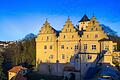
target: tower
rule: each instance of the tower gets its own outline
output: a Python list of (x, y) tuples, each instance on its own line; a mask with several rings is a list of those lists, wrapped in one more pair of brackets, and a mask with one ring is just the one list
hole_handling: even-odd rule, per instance
[(79, 22), (79, 30), (81, 31), (82, 30), (86, 30), (86, 29), (88, 26), (88, 24), (90, 20), (87, 16), (86, 13)]

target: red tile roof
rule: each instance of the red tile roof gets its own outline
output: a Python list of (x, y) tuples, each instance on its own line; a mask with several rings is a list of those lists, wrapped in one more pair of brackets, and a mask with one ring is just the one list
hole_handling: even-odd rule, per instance
[(14, 67), (7, 72), (12, 72), (16, 73), (20, 71), (21, 70), (27, 69), (27, 68), (20, 66), (16, 66)]

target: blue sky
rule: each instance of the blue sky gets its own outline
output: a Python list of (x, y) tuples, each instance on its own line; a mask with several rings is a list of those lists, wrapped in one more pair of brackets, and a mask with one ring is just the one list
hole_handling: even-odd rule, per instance
[(99, 22), (106, 25), (111, 27), (114, 30), (118, 32), (118, 35), (120, 35), (120, 4), (120, 0), (0, 0), (0, 40), (15, 40), (22, 39), (26, 34), (31, 33), (37, 34), (42, 26), (47, 17), (48, 19), (48, 20), (52, 26), (53, 27), (58, 30), (59, 30), (64, 27), (63, 26), (68, 16), (70, 16), (71, 20), (72, 21), (75, 26), (76, 24), (77, 26), (78, 22), (84, 14), (87, 14), (90, 19), (93, 14), (97, 17), (97, 18)]

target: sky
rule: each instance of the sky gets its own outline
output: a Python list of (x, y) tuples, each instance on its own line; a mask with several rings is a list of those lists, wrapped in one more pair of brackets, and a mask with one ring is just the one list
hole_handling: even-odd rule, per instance
[(94, 14), (100, 23), (100, 24), (104, 24), (108, 26), (115, 31), (118, 32), (119, 37), (120, 35), (120, 0), (0, 0), (0, 41), (18, 40), (21, 39), (26, 35), (30, 33), (33, 33), (37, 35), (40, 29), (44, 23), (46, 19), (46, 17), (51, 26), (57, 30), (61, 30), (66, 21), (68, 17), (69, 16), (71, 20), (75, 27), (78, 23), (78, 22), (82, 17), (85, 13), (90, 19)]

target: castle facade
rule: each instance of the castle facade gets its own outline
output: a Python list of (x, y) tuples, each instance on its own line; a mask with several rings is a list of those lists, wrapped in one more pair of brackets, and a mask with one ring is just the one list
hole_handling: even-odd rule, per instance
[(93, 62), (96, 58), (97, 54), (101, 52), (103, 50), (107, 50), (108, 52), (105, 57), (103, 61), (107, 62), (111, 62), (112, 65), (112, 63), (111, 54), (115, 51), (117, 47), (117, 43), (109, 39), (109, 36), (105, 33), (97, 20), (95, 16), (93, 16), (90, 20), (85, 14), (80, 21), (77, 27), (74, 26), (71, 21), (70, 18), (68, 18), (60, 32), (56, 30), (48, 23), (47, 19), (41, 28), (38, 35), (37, 34), (36, 43), (36, 66), (37, 66), (41, 63), (39, 62), (50, 63), (57, 63), (55, 62), (64, 63), (69, 63), (71, 58), (71, 57), (80, 52), (80, 53), (84, 53), (82, 58), (83, 60), (83, 62)]

